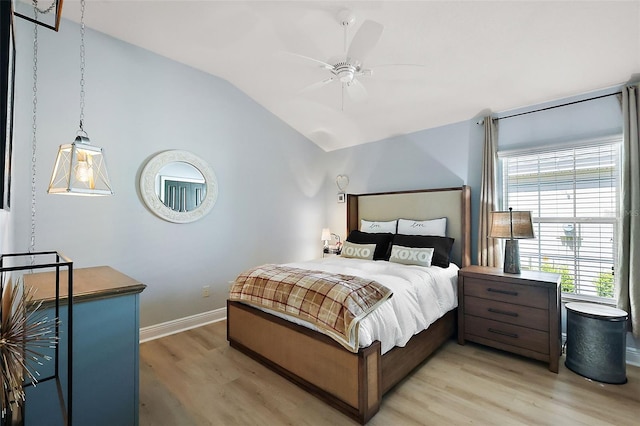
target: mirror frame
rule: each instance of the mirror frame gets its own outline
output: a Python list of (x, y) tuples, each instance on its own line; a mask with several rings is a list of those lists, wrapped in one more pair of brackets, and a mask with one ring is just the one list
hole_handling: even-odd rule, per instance
[[(209, 165), (203, 160), (197, 156), (187, 151), (181, 150), (167, 150), (159, 153), (150, 158), (141, 172), (139, 186), (142, 198), (148, 209), (159, 217), (167, 221), (175, 223), (188, 223), (196, 221), (200, 219), (209, 213), (215, 204), (218, 194), (218, 183), (215, 174)], [(156, 176), (163, 167), (172, 162), (182, 162), (190, 164), (198, 170), (204, 177), (206, 186), (206, 192), (205, 197), (201, 204), (192, 211), (184, 212), (178, 212), (166, 206), (160, 199), (155, 190)]]

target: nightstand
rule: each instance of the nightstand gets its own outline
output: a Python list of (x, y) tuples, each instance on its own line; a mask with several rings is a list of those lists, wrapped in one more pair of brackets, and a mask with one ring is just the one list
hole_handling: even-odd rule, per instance
[(458, 283), (458, 344), (464, 344), (467, 340), (549, 363), (549, 371), (558, 372), (561, 343), (560, 320), (560, 275), (552, 273), (533, 271), (523, 271), (519, 274), (504, 273), (502, 269), (477, 266), (469, 266), (459, 270)]
[(325, 258), (329, 257), (340, 256), (341, 252), (341, 250), (339, 250), (333, 247), (329, 247), (328, 251), (323, 250), (323, 254), (322, 257)]

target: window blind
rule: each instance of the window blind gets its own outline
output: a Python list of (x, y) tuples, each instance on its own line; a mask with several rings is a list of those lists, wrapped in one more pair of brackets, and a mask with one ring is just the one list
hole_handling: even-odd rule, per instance
[(595, 145), (517, 154), (501, 154), (503, 205), (504, 210), (511, 206), (514, 210), (531, 210), (536, 238), (520, 240), (521, 269), (540, 270), (562, 274), (562, 292), (583, 296), (614, 298), (614, 266), (616, 262), (616, 235), (619, 200), (620, 164), (621, 141), (619, 139)]

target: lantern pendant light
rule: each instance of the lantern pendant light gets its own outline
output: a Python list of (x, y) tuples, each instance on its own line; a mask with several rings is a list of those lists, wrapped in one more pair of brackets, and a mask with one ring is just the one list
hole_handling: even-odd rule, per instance
[(113, 195), (102, 148), (90, 144), (88, 135), (83, 128), (85, 90), (84, 92), (85, 50), (84, 39), (85, 31), (84, 18), (85, 0), (81, 0), (81, 34), (80, 57), (81, 61), (80, 100), (80, 128), (73, 143), (60, 145), (49, 187), (47, 193), (54, 194), (85, 195), (90, 196)]

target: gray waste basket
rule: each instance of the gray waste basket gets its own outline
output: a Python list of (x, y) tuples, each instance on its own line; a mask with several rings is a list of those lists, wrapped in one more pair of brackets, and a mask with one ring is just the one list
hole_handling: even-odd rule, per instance
[(591, 303), (573, 302), (566, 304), (567, 318), (566, 365), (569, 369), (583, 376), (603, 383), (618, 384), (626, 383), (626, 335), (628, 314), (624, 311), (616, 308)]

